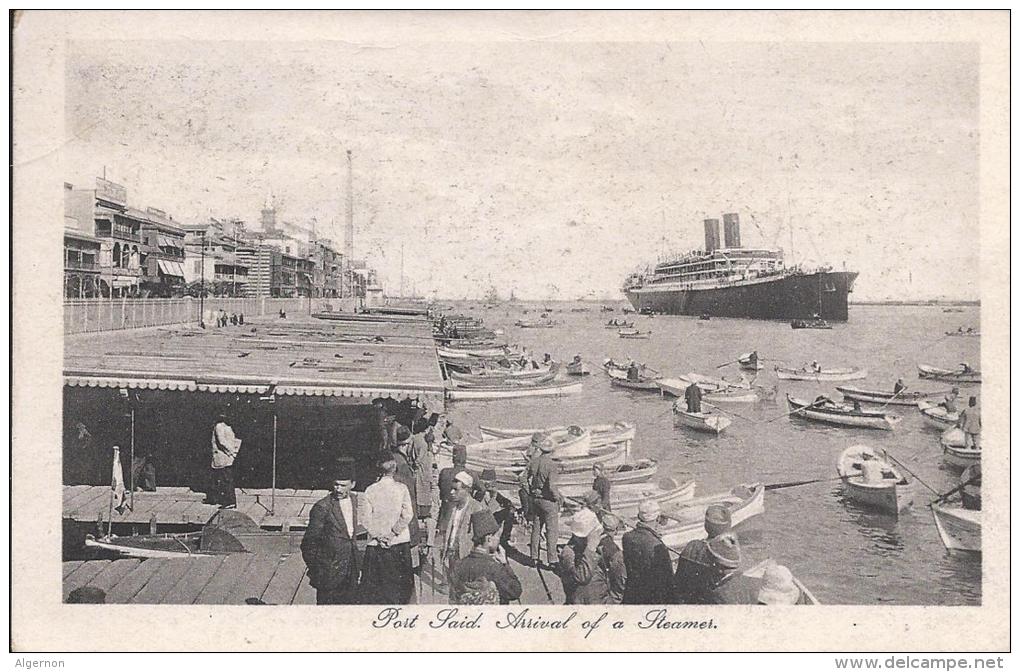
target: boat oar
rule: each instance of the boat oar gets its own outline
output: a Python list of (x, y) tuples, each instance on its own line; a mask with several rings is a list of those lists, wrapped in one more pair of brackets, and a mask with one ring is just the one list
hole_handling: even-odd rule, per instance
[(715, 368), (717, 369), (734, 364), (735, 363), (739, 363), (740, 361), (738, 358), (737, 360), (733, 360), (716, 366)]
[(764, 486), (764, 490), (768, 491), (782, 489), (823, 482), (829, 482), (841, 479), (843, 477), (837, 476), (835, 477), (831, 477), (789, 482), (782, 483), (768, 484)]
[(885, 457), (895, 463), (916, 479), (920, 483), (937, 495), (941, 494), (936, 489), (929, 485), (905, 465), (893, 456), (884, 449), (881, 451)]
[(814, 407), (816, 404), (816, 402), (812, 402), (808, 404), (791, 410), (779, 416), (767, 420), (764, 424), (768, 424), (775, 421), (789, 416), (806, 409)]
[(897, 392), (891, 397), (889, 399), (886, 403), (879, 407), (878, 412), (885, 408), (897, 397), (908, 390), (905, 386), (904, 388)]
[(759, 421), (747, 417), (731, 411), (723, 409), (709, 402), (703, 401), (702, 402), (703, 405), (710, 407), (716, 410), (725, 415), (731, 415), (753, 423), (758, 423)]
[(946, 500), (951, 496), (962, 490), (964, 488), (980, 478), (980, 476), (972, 476), (972, 477), (965, 482), (942, 494), (936, 499), (929, 503), (929, 507)]

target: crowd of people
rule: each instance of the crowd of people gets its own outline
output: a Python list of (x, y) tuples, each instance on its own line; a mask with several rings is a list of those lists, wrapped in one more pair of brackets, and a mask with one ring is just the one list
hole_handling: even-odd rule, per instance
[[(558, 468), (552, 458), (555, 442), (545, 433), (534, 434), (527, 450), (527, 467), (519, 474), (519, 505), (498, 489), (495, 469), (477, 471), (468, 467), (468, 449), (458, 428), (415, 404), (400, 408), (388, 401), (377, 400), (382, 441), (377, 480), (356, 493), (353, 463), (341, 462), (336, 466), (330, 494), (313, 506), (301, 549), (319, 604), (406, 604), (416, 602), (415, 579), (428, 564), (433, 583), (455, 604), (505, 604), (521, 598), (522, 584), (509, 558), (516, 555), (520, 567), (534, 567), (545, 582), (543, 571), (555, 574), (561, 582), (566, 604), (795, 604), (807, 601), (787, 569), (772, 564), (761, 579), (747, 578), (738, 538), (732, 533), (729, 509), (710, 505), (705, 514), (706, 539), (691, 542), (678, 554), (663, 543), (659, 527), (666, 519), (654, 498), (641, 503), (636, 520), (629, 520), (611, 511), (611, 485), (601, 464), (593, 468), (592, 490), (580, 498), (566, 498), (557, 486)], [(531, 528), (527, 557), (510, 545), (515, 524)], [(559, 547), (561, 517), (570, 506), (570, 540)], [(453, 465), (437, 471), (439, 450), (450, 450)], [(355, 530), (368, 532), (361, 553)]]

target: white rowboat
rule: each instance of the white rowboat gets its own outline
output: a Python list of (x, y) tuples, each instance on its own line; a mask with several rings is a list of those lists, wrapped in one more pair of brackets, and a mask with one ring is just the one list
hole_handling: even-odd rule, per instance
[(932, 427), (943, 430), (955, 427), (959, 419), (959, 412), (951, 413), (944, 408), (943, 406), (922, 401), (917, 403), (917, 406), (924, 419), (925, 423)]
[(884, 391), (862, 389), (850, 386), (837, 386), (836, 390), (840, 392), (844, 398), (864, 402), (882, 405), (891, 405), (914, 406), (921, 402), (944, 397), (948, 391), (902, 391), (898, 394)]
[(902, 418), (898, 416), (877, 411), (857, 411), (846, 405), (831, 402), (814, 406), (814, 402), (810, 402), (787, 395), (787, 399), (791, 416), (802, 418), (833, 425), (884, 430), (893, 430), (896, 424), (900, 422)]
[(685, 410), (675, 403), (673, 407), (674, 419), (674, 424), (684, 426), (699, 431), (709, 433), (719, 434), (727, 428), (732, 422), (730, 419), (720, 414), (704, 412), (698, 413), (692, 413)]
[(785, 380), (794, 380), (820, 382), (833, 382), (846, 381), (866, 378), (868, 374), (867, 370), (854, 367), (848, 368), (824, 369), (818, 371), (808, 368), (801, 368), (797, 369), (786, 367), (776, 366), (775, 370), (778, 378)]
[(582, 392), (582, 384), (578, 382), (572, 382), (533, 386), (501, 386), (448, 389), (446, 393), (448, 399), (452, 401), (463, 400), (484, 400), (507, 399), (525, 397), (560, 396)]
[[(841, 479), (847, 496), (857, 504), (873, 508), (895, 515), (912, 505), (912, 495), (907, 491), (908, 482), (892, 463), (882, 458), (878, 452), (866, 446), (858, 445), (846, 449), (837, 460), (837, 472)], [(874, 481), (865, 481), (863, 462), (874, 460), (877, 474), (882, 477)]]

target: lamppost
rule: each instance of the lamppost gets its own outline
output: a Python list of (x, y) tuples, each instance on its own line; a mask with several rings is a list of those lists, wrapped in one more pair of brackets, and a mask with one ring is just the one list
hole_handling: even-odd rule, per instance
[(200, 292), (200, 312), (199, 319), (201, 328), (206, 328), (204, 321), (204, 298), (205, 288), (204, 284), (205, 280), (205, 258), (206, 236), (206, 231), (202, 230), (201, 235), (202, 242), (201, 245), (201, 269)]

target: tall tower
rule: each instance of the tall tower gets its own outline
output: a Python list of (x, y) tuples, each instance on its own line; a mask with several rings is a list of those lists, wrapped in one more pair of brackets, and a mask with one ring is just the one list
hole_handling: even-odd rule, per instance
[(344, 252), (349, 264), (352, 263), (354, 256), (354, 239), (353, 212), (353, 182), (352, 151), (347, 149), (347, 184), (346, 207), (345, 244)]
[(265, 233), (270, 234), (275, 233), (276, 227), (276, 213), (272, 193), (268, 193), (264, 207), (261, 211), (261, 218), (262, 228)]

